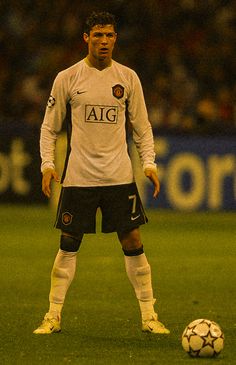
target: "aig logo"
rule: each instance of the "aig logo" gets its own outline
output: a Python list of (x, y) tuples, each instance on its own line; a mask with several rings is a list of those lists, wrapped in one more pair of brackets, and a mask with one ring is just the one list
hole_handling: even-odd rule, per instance
[(96, 105), (86, 105), (85, 108), (85, 121), (89, 123), (102, 123), (117, 124), (118, 116), (118, 106), (114, 106)]

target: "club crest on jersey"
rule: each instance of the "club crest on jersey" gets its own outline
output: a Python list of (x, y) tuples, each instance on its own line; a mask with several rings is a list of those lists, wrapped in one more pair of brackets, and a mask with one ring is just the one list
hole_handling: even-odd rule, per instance
[(113, 96), (117, 98), (117, 99), (121, 99), (124, 95), (124, 87), (122, 85), (118, 84), (117, 84), (111, 88), (113, 89), (112, 90)]
[(50, 96), (48, 100), (47, 105), (49, 108), (50, 108), (54, 106), (56, 101), (54, 97), (51, 95)]
[(73, 217), (71, 213), (67, 212), (66, 212), (62, 214), (62, 221), (64, 225), (68, 225), (72, 223), (72, 219)]

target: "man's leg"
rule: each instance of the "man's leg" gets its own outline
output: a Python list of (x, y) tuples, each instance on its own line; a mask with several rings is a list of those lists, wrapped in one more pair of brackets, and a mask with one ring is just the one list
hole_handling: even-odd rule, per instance
[(74, 237), (62, 232), (61, 238), (60, 247), (55, 259), (51, 274), (51, 287), (49, 296), (49, 300), (50, 304), (49, 309), (42, 322), (41, 326), (34, 331), (35, 334), (47, 334), (60, 331), (61, 313), (64, 303), (67, 292), (74, 277), (76, 269), (76, 260), (77, 252), (80, 246), (82, 239), (83, 234), (79, 237)]
[(126, 271), (129, 279), (135, 291), (138, 300), (142, 318), (142, 330), (146, 332), (159, 333), (169, 333), (169, 330), (166, 329), (163, 324), (158, 321), (154, 308), (155, 299), (153, 297), (152, 280), (151, 273), (151, 269), (145, 254), (143, 250), (143, 246), (141, 242), (140, 233), (138, 228), (129, 231), (131, 232), (119, 233), (118, 235), (124, 254)]

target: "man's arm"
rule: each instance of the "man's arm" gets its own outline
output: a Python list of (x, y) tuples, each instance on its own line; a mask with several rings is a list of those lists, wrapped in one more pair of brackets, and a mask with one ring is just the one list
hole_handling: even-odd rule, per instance
[(128, 102), (128, 109), (130, 122), (132, 126), (133, 130), (133, 139), (136, 146), (144, 173), (150, 180), (154, 186), (154, 191), (153, 196), (155, 199), (158, 195), (160, 190), (160, 185), (157, 174), (157, 168), (155, 163), (155, 159), (154, 142), (152, 128), (148, 118), (148, 116), (145, 102), (142, 87), (139, 79), (136, 74), (133, 80), (133, 85), (131, 93)]
[(41, 127), (40, 140), (40, 153), (42, 162), (41, 165), (41, 171), (43, 175), (42, 180), (42, 190), (44, 194), (48, 197), (50, 197), (51, 191), (50, 185), (52, 180), (59, 182), (59, 178), (57, 173), (55, 170), (55, 166), (54, 162), (55, 156), (55, 152), (57, 137), (62, 127), (62, 124), (64, 120), (66, 115), (67, 93), (65, 78), (61, 72), (56, 78), (53, 85), (51, 93), (47, 105), (43, 122)]

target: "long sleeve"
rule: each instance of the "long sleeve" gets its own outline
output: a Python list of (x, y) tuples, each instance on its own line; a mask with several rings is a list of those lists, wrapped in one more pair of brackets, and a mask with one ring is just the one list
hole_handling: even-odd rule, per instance
[(143, 170), (148, 167), (155, 166), (155, 156), (153, 134), (151, 125), (149, 121), (146, 107), (142, 88), (138, 75), (134, 74), (135, 76), (132, 81), (132, 87), (128, 101), (128, 110), (130, 122), (132, 126), (133, 130), (133, 139), (137, 149), (140, 159)]
[(54, 162), (55, 154), (55, 149), (58, 133), (60, 132), (64, 120), (66, 115), (66, 105), (68, 101), (67, 84), (65, 78), (63, 77), (63, 73), (59, 73), (54, 81), (50, 96), (47, 105), (43, 122), (41, 127), (40, 140), (40, 153), (42, 161), (41, 166), (41, 172), (49, 168), (55, 168)]

